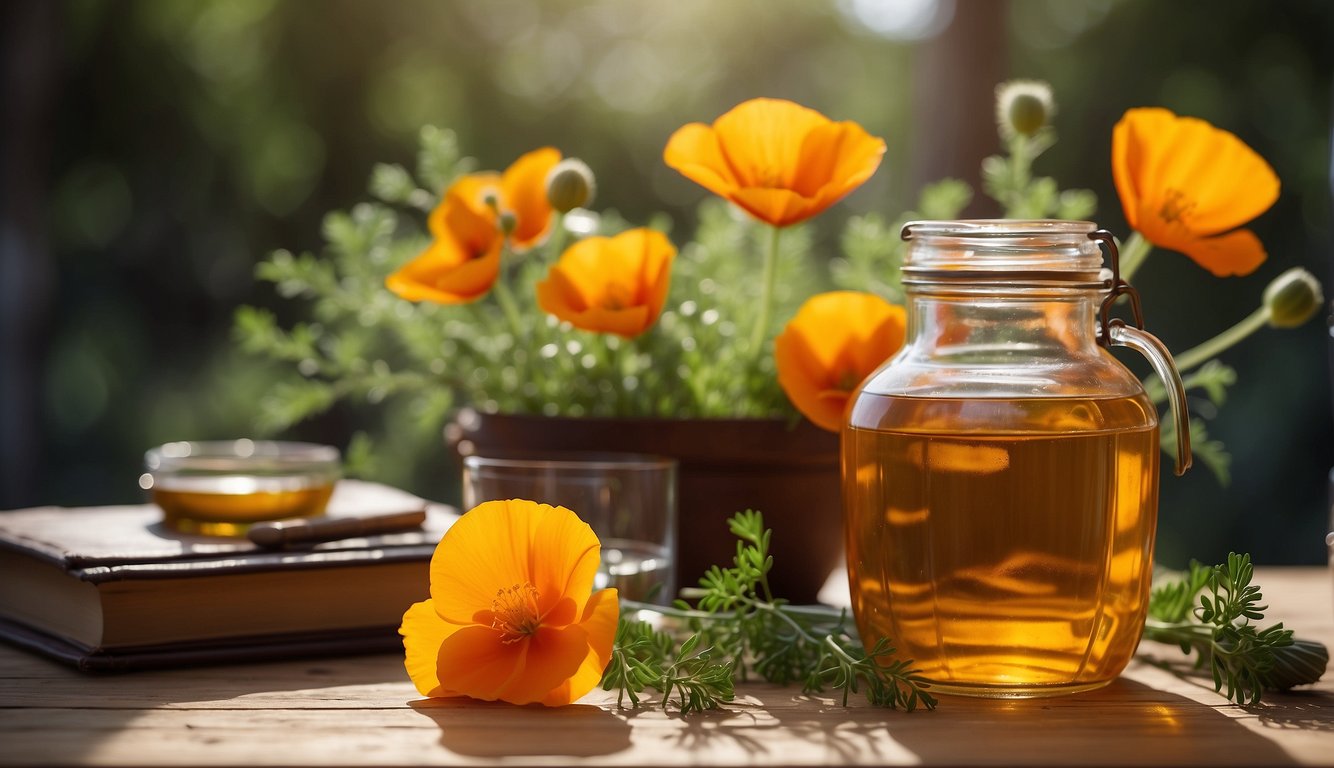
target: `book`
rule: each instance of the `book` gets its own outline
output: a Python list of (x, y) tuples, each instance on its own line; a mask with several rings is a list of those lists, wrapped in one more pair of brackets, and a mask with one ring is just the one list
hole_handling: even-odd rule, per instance
[(401, 649), (396, 630), (408, 606), (429, 596), (429, 561), (440, 538), (456, 516), (455, 511), (383, 485), (346, 480), (338, 482), (325, 514), (331, 517), (388, 514), (425, 509), (427, 521), (418, 529), (277, 550), (262, 549), (248, 540), (179, 534), (161, 525), (162, 511), (152, 505), (75, 508), (46, 507), (0, 513), (0, 638), (90, 671), (112, 671), (206, 663)]

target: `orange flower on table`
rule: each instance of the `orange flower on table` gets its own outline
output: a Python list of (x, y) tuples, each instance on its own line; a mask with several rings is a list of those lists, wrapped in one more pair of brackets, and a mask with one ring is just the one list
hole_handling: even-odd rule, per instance
[(671, 266), (677, 250), (662, 233), (639, 227), (611, 237), (588, 237), (569, 247), (537, 287), (538, 304), (545, 311), (584, 330), (612, 333), (628, 338), (639, 335), (651, 327), (661, 313), (668, 293)]
[(865, 182), (877, 169), (886, 148), (883, 140), (872, 136), (854, 121), (835, 122), (818, 112), (789, 101), (761, 98), (743, 102), (715, 120), (711, 126), (692, 122), (673, 133), (664, 151), (664, 161), (683, 175), (768, 223), (781, 228), (817, 215)]
[[(468, 303), (482, 298), (491, 288), (500, 274), (501, 258), (507, 235), (512, 249), (518, 252), (537, 244), (548, 234), (553, 216), (545, 191), (546, 174), (560, 161), (560, 153), (552, 148), (543, 148), (523, 155), (502, 174), (491, 172), (464, 175), (452, 184), (428, 218), (428, 228), (432, 241), (425, 251), (387, 278), (386, 286), (403, 299), (448, 304)], [(505, 227), (501, 216), (511, 219)]]
[(906, 315), (904, 309), (872, 294), (852, 291), (836, 291), (816, 295), (805, 302), (775, 341), (775, 356), (779, 382), (788, 397), (802, 414), (816, 425), (831, 431), (841, 430), (846, 405), (854, 389), (901, 347), (905, 339)]
[(405, 646), (405, 668), (420, 694), (432, 697), (462, 696), (518, 704), (539, 703), (554, 707), (575, 701), (596, 687), (608, 662), (620, 613), (616, 589), (591, 592), (600, 557), (600, 544), (593, 531), (570, 510), (522, 500), (485, 502), (462, 516), (444, 535), (430, 563), (430, 598), (407, 609), (400, 630)]
[(1197, 118), (1179, 117), (1163, 108), (1129, 109), (1113, 129), (1112, 164), (1114, 179), (1129, 225), (1154, 245), (1183, 253), (1217, 276), (1245, 275), (1254, 271), (1266, 258), (1264, 247), (1252, 231), (1239, 228), (1271, 207), (1279, 195), (1280, 182), (1269, 164), (1236, 136)]

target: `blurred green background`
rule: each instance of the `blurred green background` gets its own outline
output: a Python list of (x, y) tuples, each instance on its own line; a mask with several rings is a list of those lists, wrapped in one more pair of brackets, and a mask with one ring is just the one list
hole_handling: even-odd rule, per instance
[[(850, 210), (880, 210), (893, 219), (925, 181), (952, 174), (975, 182), (980, 158), (997, 150), (990, 94), (998, 81), (1014, 77), (1048, 79), (1057, 91), (1059, 144), (1039, 161), (1037, 171), (1100, 193), (1099, 223), (1124, 233), (1108, 162), (1112, 125), (1130, 106), (1161, 105), (1234, 131), (1269, 160), (1284, 183), (1280, 201), (1254, 224), (1270, 259), (1250, 278), (1218, 280), (1179, 255), (1159, 250), (1137, 278), (1150, 329), (1180, 351), (1250, 313), (1269, 279), (1290, 266), (1303, 266), (1329, 280), (1331, 248), (1330, 155), (1334, 5), (1322, 0), (1248, 3), (1064, 0), (566, 0), (340, 1), (12, 0), (0, 10), (4, 70), (3, 225), (0, 257), (0, 506), (136, 502), (143, 450), (165, 441), (253, 434), (254, 402), (286, 372), (232, 350), (231, 315), (240, 303), (268, 306), (289, 321), (302, 311), (252, 279), (254, 264), (274, 248), (318, 251), (323, 213), (364, 200), (367, 175), (376, 161), (411, 163), (421, 125), (450, 126), (483, 167), (502, 168), (523, 151), (549, 143), (586, 160), (599, 173), (599, 201), (638, 221), (661, 209), (686, 225), (703, 193), (660, 162), (665, 138), (684, 121), (707, 121), (753, 95), (788, 97), (839, 119), (854, 119), (888, 141), (890, 153), (877, 176), (819, 225), (821, 256), (833, 255), (838, 221)], [(1329, 517), (1327, 476), (1334, 458), (1325, 313), (1298, 331), (1265, 331), (1223, 357), (1241, 373), (1226, 406), (1208, 426), (1234, 453), (1232, 485), (1224, 489), (1205, 471), (1163, 480), (1158, 557), (1170, 566), (1248, 549), (1260, 563), (1322, 562)], [(290, 431), (287, 436), (345, 445), (357, 429), (388, 432), (378, 462), (380, 478), (446, 500), (458, 486), (435, 424), (414, 424), (410, 414), (350, 404)], [(982, 197), (968, 213), (996, 215)]]

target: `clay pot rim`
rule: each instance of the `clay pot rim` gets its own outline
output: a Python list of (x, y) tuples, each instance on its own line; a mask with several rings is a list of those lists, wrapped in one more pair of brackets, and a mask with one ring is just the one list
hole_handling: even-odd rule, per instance
[[(707, 419), (652, 417), (574, 417), (461, 411), (445, 430), (446, 443), (459, 455), (489, 455), (498, 442), (510, 443), (499, 451), (526, 451), (531, 455), (583, 450), (610, 452), (645, 453), (677, 460), (682, 467), (748, 468), (778, 465), (797, 472), (838, 463), (840, 437), (803, 420), (794, 422), (773, 418), (737, 418)], [(535, 440), (532, 444), (494, 439), (496, 435), (529, 433), (566, 436)], [(581, 434), (583, 439), (566, 439)]]
[(556, 422), (597, 423), (603, 424), (624, 423), (650, 425), (661, 425), (691, 423), (698, 423), (716, 427), (724, 425), (752, 426), (764, 424), (780, 426), (787, 430), (796, 431), (808, 428), (823, 431), (802, 417), (791, 418), (773, 417), (703, 417), (639, 416), (576, 416), (562, 415), (550, 416), (542, 414), (480, 411), (469, 406), (459, 410), (452, 420), (457, 423), (464, 423), (475, 419), (496, 418), (552, 423)]

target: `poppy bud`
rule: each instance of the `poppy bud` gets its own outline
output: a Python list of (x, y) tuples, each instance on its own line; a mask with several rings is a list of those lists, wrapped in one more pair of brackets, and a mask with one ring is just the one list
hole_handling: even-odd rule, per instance
[(1046, 126), (1055, 112), (1055, 104), (1050, 86), (1043, 81), (1013, 80), (999, 84), (996, 89), (996, 118), (1002, 136), (1009, 138), (1020, 136), (1032, 137)]
[(503, 211), (498, 216), (498, 225), (500, 229), (505, 235), (509, 235), (513, 233), (517, 224), (517, 217), (512, 211)]
[(587, 164), (576, 158), (567, 158), (556, 164), (548, 174), (546, 180), (546, 192), (549, 203), (557, 212), (566, 213), (576, 208), (584, 207), (593, 199), (596, 187), (594, 174)]
[(1317, 278), (1304, 268), (1294, 267), (1282, 273), (1269, 284), (1263, 293), (1263, 300), (1269, 314), (1269, 325), (1278, 328), (1292, 328), (1304, 324), (1323, 306), (1323, 297), (1321, 285)]

